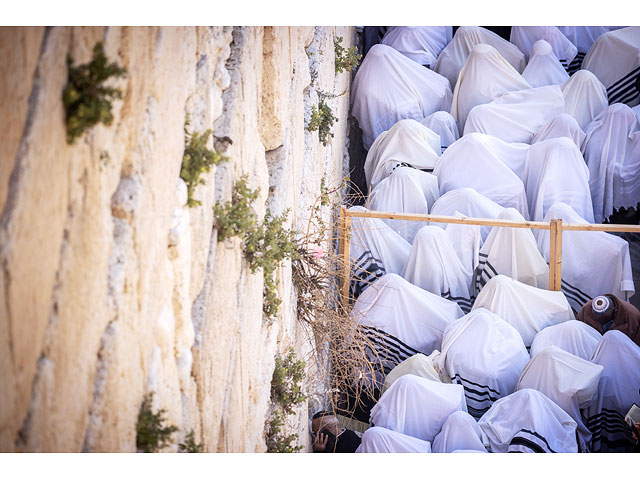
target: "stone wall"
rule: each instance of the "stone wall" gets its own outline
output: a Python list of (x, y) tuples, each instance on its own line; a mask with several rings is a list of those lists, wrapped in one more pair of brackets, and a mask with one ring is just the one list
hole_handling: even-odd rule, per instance
[[(0, 52), (5, 64), (0, 74), (0, 280), (0, 451), (76, 452), (135, 452), (137, 415), (145, 393), (154, 392), (154, 409), (166, 408), (169, 422), (179, 427), (171, 452), (191, 429), (210, 452), (264, 452), (264, 423), (269, 411), (270, 383), (276, 354), (294, 346), (302, 359), (313, 348), (295, 321), (295, 294), (287, 261), (278, 272), (281, 309), (275, 322), (262, 318), (262, 273), (252, 274), (243, 259), (240, 239), (232, 238), (218, 243), (212, 208), (217, 200), (229, 200), (234, 181), (247, 174), (251, 188), (260, 188), (257, 213), (262, 216), (268, 206), (276, 215), (289, 208), (292, 227), (303, 228), (323, 176), (330, 185), (339, 183), (347, 167), (349, 73), (334, 74), (334, 37), (343, 36), (346, 47), (355, 43), (355, 30), (349, 27), (35, 28), (0, 28)], [(76, 64), (90, 61), (93, 45), (102, 40), (107, 57), (127, 67), (128, 75), (113, 82), (123, 90), (123, 99), (114, 103), (114, 124), (97, 126), (68, 146), (61, 95), (67, 80), (66, 55), (70, 53)], [(195, 132), (212, 128), (216, 137), (230, 136), (229, 162), (213, 168), (195, 194), (201, 206), (186, 208), (186, 186), (179, 176), (184, 144), (184, 121), (187, 113)], [(338, 119), (327, 147), (304, 128), (312, 105), (318, 102), (318, 91), (331, 95), (328, 101)], [(290, 426), (307, 446), (307, 405), (302, 405)]]

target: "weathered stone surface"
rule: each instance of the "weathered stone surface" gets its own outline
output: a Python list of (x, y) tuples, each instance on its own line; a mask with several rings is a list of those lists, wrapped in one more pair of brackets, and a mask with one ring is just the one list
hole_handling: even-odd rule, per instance
[[(233, 183), (244, 174), (261, 193), (255, 208), (261, 217), (268, 206), (275, 214), (291, 208), (291, 227), (305, 228), (309, 207), (319, 193), (321, 179), (336, 185), (345, 173), (349, 74), (334, 74), (333, 37), (343, 36), (347, 45), (353, 43), (353, 28), (318, 27), (78, 28), (0, 28), (0, 51), (6, 67), (0, 74), (0, 119), (3, 135), (0, 156), (0, 430), (0, 451), (135, 451), (137, 416), (144, 394), (154, 391), (154, 409), (164, 408), (169, 422), (180, 429), (167, 451), (177, 451), (177, 443), (192, 430), (208, 451), (265, 451), (263, 428), (269, 409), (270, 382), (276, 354), (294, 345), (302, 358), (312, 349), (295, 320), (295, 298), (288, 261), (278, 271), (281, 310), (277, 320), (269, 323), (262, 316), (262, 274), (252, 274), (243, 260), (241, 241), (235, 237), (218, 243), (212, 208), (217, 200), (229, 200)], [(113, 82), (125, 95), (113, 105), (114, 123), (109, 127), (98, 125), (68, 146), (61, 95), (67, 80), (66, 55), (71, 54), (76, 64), (88, 62), (96, 41), (103, 41), (106, 55), (127, 68), (127, 77)], [(215, 136), (233, 139), (226, 153), (230, 161), (203, 175), (206, 183), (195, 190), (202, 206), (186, 208), (186, 188), (179, 175), (184, 145), (184, 119), (188, 113), (193, 131), (213, 129)], [(333, 127), (334, 136), (326, 147), (304, 126), (319, 90), (325, 93), (339, 120)], [(307, 407), (302, 405), (290, 426), (307, 443)]]

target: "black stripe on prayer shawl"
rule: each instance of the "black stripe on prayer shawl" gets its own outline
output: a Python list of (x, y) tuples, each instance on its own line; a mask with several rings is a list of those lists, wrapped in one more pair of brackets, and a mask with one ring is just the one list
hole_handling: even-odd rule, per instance
[(616, 411), (603, 408), (601, 412), (588, 418), (585, 423), (587, 427), (592, 433), (592, 446), (594, 451), (630, 451), (633, 447), (634, 443), (631, 430), (620, 413)]
[(426, 168), (420, 169), (416, 167), (405, 162), (401, 162), (397, 164), (392, 168), (391, 175), (397, 168), (404, 167), (411, 168), (422, 171), (428, 173), (432, 173), (434, 169), (435, 168)]
[(570, 76), (574, 74), (577, 71), (581, 69), (582, 63), (585, 56), (585, 53), (579, 52), (578, 53), (572, 62), (568, 65), (567, 70)]
[(377, 334), (386, 340), (392, 343), (397, 345), (399, 349), (404, 350), (405, 353), (409, 353), (410, 356), (418, 353), (423, 353), (418, 350), (408, 345), (393, 335), (388, 333), (383, 330), (373, 327), (364, 325), (360, 325), (366, 332), (373, 335)]
[(640, 90), (637, 90), (637, 86), (633, 86), (635, 91), (629, 91), (629, 93), (624, 97), (623, 97), (616, 101), (618, 103), (627, 103), (633, 101), (639, 94), (640, 96)]
[(489, 410), (490, 406), (485, 408), (477, 409), (472, 406), (467, 402), (467, 410), (470, 416), (471, 415), (476, 421), (478, 420)]
[(547, 448), (551, 453), (556, 453), (550, 446), (547, 441), (545, 437), (538, 433), (527, 429), (523, 429), (519, 432), (524, 432), (534, 436), (538, 438), (543, 441)]
[[(396, 337), (382, 330), (372, 327), (361, 325), (367, 337), (375, 347), (378, 359), (382, 361), (388, 361), (396, 365), (416, 354), (422, 352), (407, 345)], [(382, 366), (387, 374), (387, 366)], [(372, 361), (376, 360), (374, 357)]]
[(455, 374), (451, 379), (452, 381), (456, 380), (456, 379), (474, 386), (482, 388), (487, 390), (490, 392), (494, 393), (499, 397), (493, 399), (496, 400), (500, 398), (500, 392), (488, 386), (479, 384), (480, 383), (473, 382), (462, 377), (458, 374)]
[(465, 314), (470, 312), (473, 306), (473, 299), (462, 297), (455, 297), (451, 295), (450, 291), (441, 294), (442, 297), (446, 299), (454, 302), (458, 304), (458, 305)]
[(633, 99), (634, 96), (638, 94), (638, 90), (635, 82), (634, 82), (624, 87), (624, 89), (615, 94), (609, 98), (609, 104), (618, 103), (624, 103), (629, 99)]
[(573, 285), (566, 281), (567, 280), (561, 279), (561, 289), (566, 296), (572, 298), (581, 305), (583, 305), (588, 302), (592, 298), (590, 296)]
[(612, 84), (607, 88), (607, 92), (610, 93), (609, 92), (613, 93), (618, 87), (624, 84), (628, 83), (629, 79), (630, 79), (640, 72), (640, 66), (636, 67), (636, 68), (626, 75)]
[[(519, 436), (515, 436), (517, 437), (513, 437), (509, 445), (508, 453), (517, 453), (511, 449), (512, 446), (519, 445), (527, 448), (534, 453), (547, 453), (544, 448), (532, 441)], [(523, 453), (525, 452), (516, 451), (519, 453)]]
[(350, 297), (356, 300), (369, 285), (386, 274), (386, 270), (381, 260), (375, 258), (370, 250), (366, 250), (359, 257), (354, 264), (351, 270), (352, 279), (349, 287)]
[[(371, 361), (374, 362), (378, 360), (381, 362), (390, 362), (394, 366), (400, 363), (410, 356), (405, 354), (391, 344), (378, 340), (376, 336), (368, 336), (369, 339), (376, 351), (376, 354), (371, 356)], [(382, 365), (386, 372), (388, 366)]]

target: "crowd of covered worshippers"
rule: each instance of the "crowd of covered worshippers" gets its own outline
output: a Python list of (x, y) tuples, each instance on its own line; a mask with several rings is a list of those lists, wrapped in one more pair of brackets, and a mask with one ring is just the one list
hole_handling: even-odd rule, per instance
[[(563, 232), (561, 291), (549, 291), (549, 231), (352, 217), (351, 243), (353, 316), (375, 346), (370, 355), (378, 371), (360, 380), (376, 386), (375, 400), (358, 417), (368, 425), (359, 442), (347, 433), (343, 443), (358, 452), (625, 452), (637, 449), (637, 425), (624, 419), (633, 404), (640, 405), (640, 312), (627, 301), (634, 293), (629, 245), (622, 237), (600, 231), (567, 231)], [(379, 43), (369, 48), (352, 84), (352, 114), (358, 121), (367, 155), (363, 168), (368, 194), (365, 206), (350, 207), (353, 212), (369, 210), (500, 219), (592, 223), (609, 222), (614, 212), (638, 209), (640, 201), (640, 27), (511, 27), (509, 41), (481, 27), (435, 27), (391, 27)], [(339, 445), (341, 432), (335, 425), (331, 446)], [(333, 418), (327, 411), (315, 419)]]

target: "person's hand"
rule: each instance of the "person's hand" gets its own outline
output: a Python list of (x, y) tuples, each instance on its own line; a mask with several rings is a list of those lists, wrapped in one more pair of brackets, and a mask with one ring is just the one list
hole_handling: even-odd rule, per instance
[(324, 452), (326, 448), (327, 444), (329, 438), (328, 435), (322, 433), (318, 433), (316, 436), (312, 446), (314, 452)]

